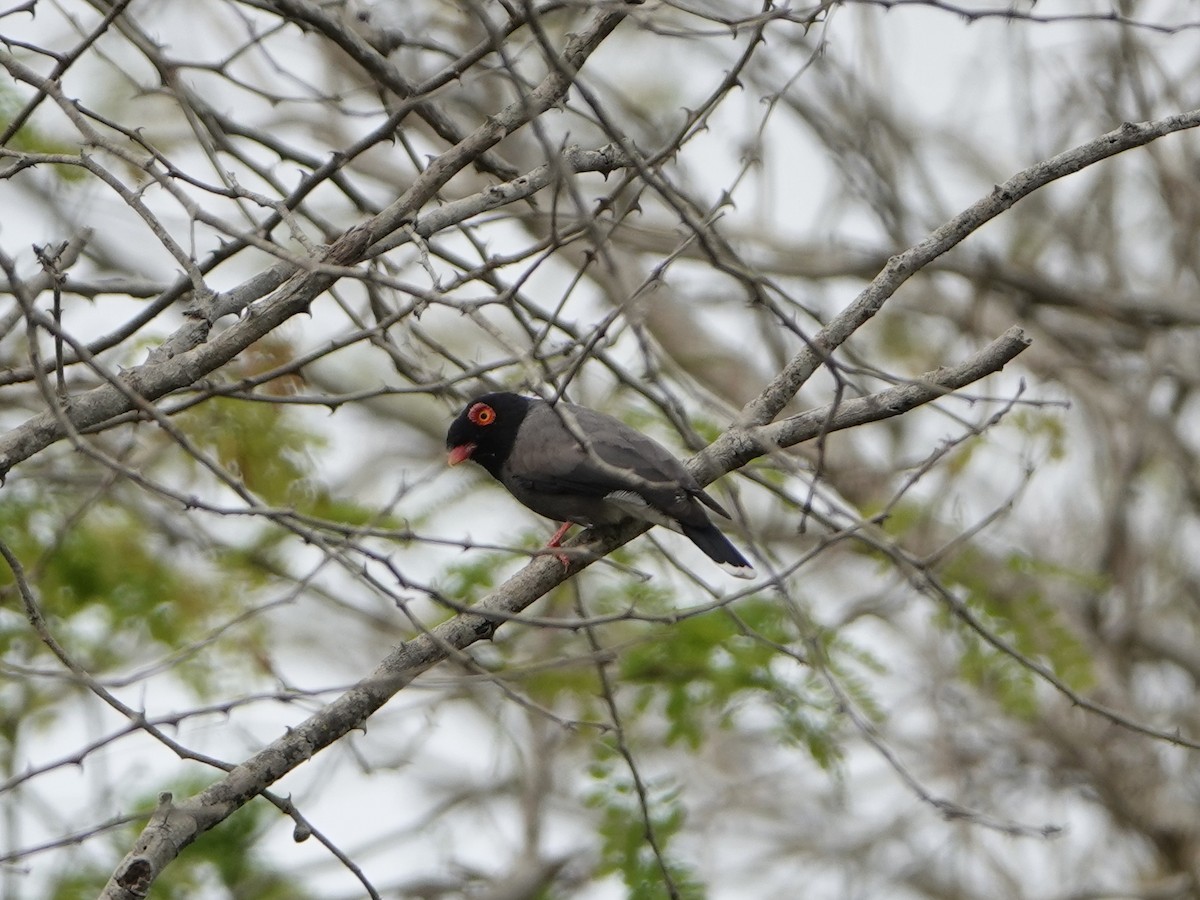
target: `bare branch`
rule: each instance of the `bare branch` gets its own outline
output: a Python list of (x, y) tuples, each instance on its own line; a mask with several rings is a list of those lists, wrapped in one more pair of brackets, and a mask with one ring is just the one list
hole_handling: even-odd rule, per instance
[[(177, 803), (168, 798), (152, 827), (148, 826), (115, 872), (103, 896), (108, 900), (132, 900), (143, 893), (175, 855), (200, 833), (214, 826), (279, 778), (367, 720), (369, 716), (422, 673), (480, 640), (490, 639), (500, 625), (535, 602), (560, 583), (648, 529), (643, 523), (629, 523), (595, 534), (588, 530), (567, 545), (587, 552), (565, 569), (553, 555), (535, 559), (471, 608), (397, 648), (367, 678), (199, 794)], [(1029, 345), (1020, 330), (1014, 328), (966, 363), (933, 372), (916, 381), (855, 401), (846, 401), (836, 410), (823, 409), (779, 423), (770, 433), (772, 445), (746, 433), (730, 432), (688, 463), (691, 470), (705, 484), (774, 448), (790, 446), (831, 430), (882, 420), (932, 401), (1000, 369)]]
[(829, 355), (881, 309), (883, 304), (913, 275), (989, 221), (1012, 207), (1016, 202), (1049, 183), (1135, 147), (1143, 146), (1165, 135), (1200, 126), (1200, 109), (1141, 124), (1125, 123), (1118, 129), (1027, 168), (995, 188), (989, 196), (980, 200), (943, 225), (918, 244), (893, 257), (865, 290), (824, 328), (781, 371), (767, 391), (742, 411), (746, 425), (763, 425), (773, 420)]

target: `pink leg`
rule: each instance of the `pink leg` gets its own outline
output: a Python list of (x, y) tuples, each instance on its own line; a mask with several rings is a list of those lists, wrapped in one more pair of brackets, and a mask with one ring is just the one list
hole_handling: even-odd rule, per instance
[[(546, 546), (551, 548), (560, 546), (562, 539), (573, 523), (568, 520), (561, 525)], [(570, 560), (568, 556), (560, 553), (555, 555), (565, 568), (569, 568)]]

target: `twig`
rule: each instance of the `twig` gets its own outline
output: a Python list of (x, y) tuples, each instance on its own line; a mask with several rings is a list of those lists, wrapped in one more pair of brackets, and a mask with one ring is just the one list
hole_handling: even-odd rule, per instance
[[(646, 525), (631, 523), (606, 530), (587, 530), (568, 545), (587, 552), (565, 568), (553, 555), (534, 560), (470, 608), (394, 649), (373, 673), (198, 794), (174, 804), (177, 813), (159, 828), (147, 828), (115, 871), (102, 897), (106, 900), (133, 900), (142, 896), (134, 887), (152, 880), (194, 836), (214, 826), (287, 773), (364, 722), (389, 699), (428, 669), (480, 640), (490, 639), (502, 622), (518, 614), (563, 581), (646, 530)], [(888, 418), (942, 397), (958, 387), (996, 371), (1022, 351), (1029, 343), (1015, 327), (963, 365), (938, 370), (911, 384), (890, 388), (870, 397), (843, 402), (833, 416), (827, 407), (781, 422), (764, 442), (741, 430), (737, 439), (730, 439), (730, 432), (688, 462), (689, 469), (706, 483), (765, 452), (813, 438), (823, 432)]]

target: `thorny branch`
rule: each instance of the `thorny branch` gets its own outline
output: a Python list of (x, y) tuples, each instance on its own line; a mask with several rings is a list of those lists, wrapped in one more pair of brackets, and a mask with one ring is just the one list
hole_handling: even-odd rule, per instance
[[(169, 797), (163, 803), (179, 812), (161, 812), (117, 869), (105, 895), (109, 898), (134, 898), (197, 834), (214, 826), (289, 771), (356, 727), (420, 674), (480, 640), (490, 639), (501, 624), (523, 610), (563, 581), (646, 530), (646, 525), (629, 523), (595, 540), (585, 533), (566, 545), (588, 551), (565, 569), (553, 555), (536, 559), (469, 609), (394, 650), (369, 677), (197, 795), (175, 804)], [(690, 470), (706, 484), (772, 449), (787, 448), (829, 430), (838, 430), (902, 414), (998, 371), (1028, 346), (1027, 338), (1015, 327), (968, 361), (874, 396), (845, 402), (841, 411), (819, 410), (781, 422), (759, 435), (739, 437), (732, 431), (688, 463)]]
[[(371, 897), (381, 894), (357, 864), (271, 785), (356, 728), (431, 666), (453, 661), (534, 716), (568, 730), (580, 723), (512, 687), (464, 651), (512, 622), (559, 634), (586, 629), (591, 648), (571, 662), (600, 667), (608, 720), (638, 791), (642, 822), (666, 891), (680, 892), (657, 832), (632, 723), (606, 667), (617, 657), (599, 637), (602, 626), (629, 620), (668, 625), (747, 600), (748, 594), (720, 594), (678, 565), (712, 599), (682, 611), (652, 612), (634, 608), (567, 619), (527, 612), (534, 601), (643, 532), (638, 524), (586, 532), (569, 544), (569, 569), (543, 553), (483, 598), (419, 582), (368, 539), (410, 541), (426, 548), (513, 549), (374, 518), (332, 521), (256, 495), (238, 466), (187, 433), (179, 416), (217, 400), (275, 409), (362, 407), (418, 396), (446, 402), (478, 384), (528, 387), (553, 396), (615, 387), (644, 401), (699, 452), (688, 465), (704, 484), (740, 469), (743, 483), (839, 533), (767, 570), (779, 598), (795, 609), (805, 602), (796, 573), (824, 547), (860, 541), (979, 641), (1095, 720), (1166, 746), (1198, 748), (1190, 721), (1172, 730), (1120, 692), (1089, 694), (978, 611), (946, 568), (1012, 508), (1008, 504), (918, 551), (880, 526), (963, 448), (948, 444), (909, 472), (878, 516), (859, 515), (850, 495), (839, 518), (817, 510), (859, 460), (827, 450), (828, 438), (926, 406), (955, 420), (946, 398), (1001, 370), (1036, 340), (1021, 362), (1048, 380), (1094, 377), (1098, 343), (1075, 323), (1089, 315), (1116, 322), (1126, 349), (1159, 368), (1130, 394), (1169, 400), (1139, 405), (1134, 437), (1109, 452), (1126, 460), (1108, 510), (1134, 507), (1137, 477), (1157, 440), (1187, 477), (1180, 494), (1200, 499), (1193, 448), (1169, 423), (1187, 412), (1192, 390), (1154, 330), (1196, 325), (1186, 293), (1131, 291), (1115, 276), (1098, 286), (1060, 268), (1051, 275), (960, 243), (1052, 182), (1200, 123), (1200, 109), (1168, 116), (1132, 77), (1137, 105), (1079, 133), (1096, 133), (1124, 118), (1142, 118), (1022, 170), (958, 215), (926, 215), (898, 191), (911, 159), (888, 160), (861, 137), (897, 134), (895, 104), (877, 102), (861, 122), (836, 120), (816, 98), (850, 107), (858, 89), (827, 81), (828, 26), (839, 5), (706, 9), (704, 4), (462, 4), (461, 34), (406, 32), (372, 8), (273, 0), (221, 5), (245, 35), (215, 59), (160, 39), (147, 14), (124, 2), (94, 1), (91, 19), (62, 3), (73, 37), (66, 52), (6, 36), (0, 61), (21, 97), (0, 136), (0, 180), (28, 187), (49, 170), (71, 174), (133, 214), (136, 236), (78, 225), (54, 189), (44, 199), (66, 226), (39, 251), (42, 271), (23, 276), (18, 255), (0, 250), (0, 290), (17, 301), (0, 318), (0, 338), (28, 345), (3, 360), (0, 383), (15, 399), (0, 438), (0, 473), (10, 494), (35, 478), (56, 441), (139, 497), (225, 522), (260, 523), (316, 550), (321, 562), (299, 576), (277, 560), (260, 560), (286, 594), (227, 619), (228, 629), (306, 592), (367, 621), (345, 592), (316, 582), (322, 569), (339, 569), (364, 593), (393, 605), (369, 619), (381, 633), (406, 621), (406, 639), (373, 672), (239, 765), (196, 752), (170, 729), (208, 710), (228, 712), (265, 697), (284, 703), (309, 694), (284, 688), (171, 715), (151, 715), (116, 695), (151, 669), (103, 679), (58, 639), (36, 597), (37, 563), (23, 568), (7, 534), (0, 546), (33, 633), (62, 670), (4, 659), (4, 673), (81, 685), (128, 722), (61, 758), (3, 774), (0, 795), (136, 734), (226, 774), (196, 796), (161, 800), (103, 896), (141, 898), (186, 845), (261, 794), (296, 822), (297, 840), (314, 834)], [(805, 246), (732, 213), (766, 169), (772, 124), (787, 112), (823, 138), (852, 191), (871, 184), (887, 236), (866, 249), (818, 240)], [(892, 375), (851, 340), (920, 272), (922, 291), (942, 275), (1016, 299), (996, 317), (994, 300), (959, 315), (965, 342), (927, 345), (928, 360), (955, 359), (1020, 320), (964, 362), (909, 379)], [(608, 57), (684, 39), (708, 47), (713, 35), (736, 42), (713, 79), (700, 71), (683, 113), (669, 118), (623, 81)], [(830, 694), (913, 794), (943, 814), (1025, 835), (1032, 830), (945, 798), (907, 766), (832, 667), (820, 669)], [(863, 10), (923, 7), (981, 23), (1094, 23), (1125, 40), (1134, 30), (1166, 36), (1195, 28), (1196, 22), (963, 8), (940, 0), (859, 0)], [(1081, 632), (1120, 647), (1113, 670), (1142, 653), (1166, 656), (1185, 672), (1200, 672), (1185, 637), (1117, 618), (1097, 588)], [(737, 142), (735, 171), (716, 192), (684, 178), (692, 150), (726, 127), (727, 101), (742, 89), (757, 90), (767, 109)], [(126, 93), (175, 105), (180, 136), (116, 117), (75, 79), (93, 60), (108, 62)], [(160, 438), (221, 489), (217, 496), (197, 496), (147, 467), (133, 425)], [(739, 299), (763, 352), (713, 353), (704, 301)], [(319, 332), (335, 313), (342, 325), (312, 345), (249, 368), (246, 359), (306, 315)], [(73, 300), (146, 299), (146, 303), (102, 334), (80, 337)], [(321, 362), (354, 347), (380, 353), (396, 382), (345, 382)], [(870, 281), (853, 302), (823, 311), (796, 298), (794, 278), (813, 285), (846, 277)], [(289, 66), (273, 39), (298, 34), (328, 55), (329, 79)], [(1101, 545), (1105, 573), (1131, 571), (1126, 518), (1110, 513)], [(1188, 223), (1188, 196), (1154, 147), (1161, 196)], [(691, 414), (716, 397), (729, 428), (702, 440)], [(5, 856), (5, 860), (84, 839), (135, 817), (123, 816)], [(117, 244), (161, 250), (170, 268), (118, 264)], [(422, 316), (453, 314), (479, 345), (455, 343)], [(434, 628), (410, 608), (408, 590), (455, 613)], [(1174, 830), (1146, 825), (1148, 840), (1177, 868)], [(825, 651), (806, 635), (805, 652), (775, 644), (776, 653), (804, 665)], [(151, 667), (165, 672), (207, 647), (207, 638)], [(831, 376), (835, 388), (798, 413), (801, 390), (824, 391), (818, 372)], [(73, 129), (78, 145), (53, 140), (47, 121)], [(1154, 819), (1131, 801), (1123, 809), (1137, 828)], [(151, 520), (181, 544), (187, 525)], [(45, 10), (33, 2), (0, 13), (3, 19)], [(684, 378), (689, 353), (714, 356)], [(276, 114), (242, 115), (245, 97)], [(682, 291), (699, 265), (703, 286)], [(627, 20), (619, 48), (608, 37)], [(53, 291), (50, 314), (35, 302)]]

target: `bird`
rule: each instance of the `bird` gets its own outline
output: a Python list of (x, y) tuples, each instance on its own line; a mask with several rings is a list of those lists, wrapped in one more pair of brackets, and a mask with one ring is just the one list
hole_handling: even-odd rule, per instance
[(450, 467), (469, 460), (480, 465), (526, 508), (562, 524), (546, 546), (557, 547), (571, 525), (608, 525), (630, 518), (661, 525), (684, 535), (725, 571), (738, 578), (754, 578), (755, 569), (709, 518), (705, 508), (727, 519), (730, 514), (707, 492), (677, 458), (661, 444), (610, 415), (563, 401), (552, 402), (511, 392), (493, 392), (472, 399), (450, 425), (445, 439)]

